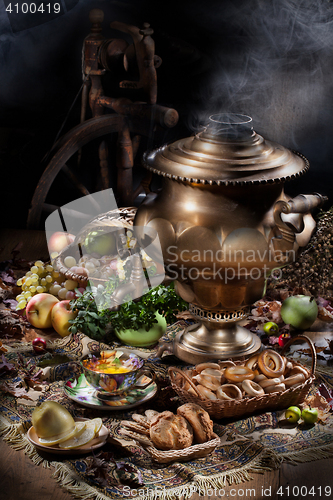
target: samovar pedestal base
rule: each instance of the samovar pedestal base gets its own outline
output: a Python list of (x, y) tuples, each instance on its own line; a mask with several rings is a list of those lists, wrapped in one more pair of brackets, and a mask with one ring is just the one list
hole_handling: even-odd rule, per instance
[[(261, 347), (261, 342), (258, 336), (236, 323), (224, 325), (219, 325), (206, 321), (191, 325), (183, 331), (177, 334), (173, 342), (172, 351), (175, 356), (184, 361), (191, 364), (197, 364), (203, 362), (236, 358), (247, 357), (259, 351)], [(157, 355), (160, 356), (164, 350), (170, 350), (170, 345), (161, 343)]]

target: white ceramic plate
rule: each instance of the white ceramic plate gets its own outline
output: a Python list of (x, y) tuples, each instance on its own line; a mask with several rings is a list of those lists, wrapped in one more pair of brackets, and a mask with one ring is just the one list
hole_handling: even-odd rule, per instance
[[(88, 453), (101, 447), (106, 443), (109, 434), (109, 430), (103, 425), (102, 426), (97, 437), (96, 437), (88, 443), (80, 447), (73, 449), (62, 449), (57, 445), (51, 446), (47, 446), (40, 443), (37, 435), (33, 426), (28, 429), (27, 436), (28, 440), (38, 449), (41, 451), (45, 451), (49, 453), (67, 455), (72, 455), (83, 454)], [(83, 418), (76, 418), (75, 422), (88, 420)]]

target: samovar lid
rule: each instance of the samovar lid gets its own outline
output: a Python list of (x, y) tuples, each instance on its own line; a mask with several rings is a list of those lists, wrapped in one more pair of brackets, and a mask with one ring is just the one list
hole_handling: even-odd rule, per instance
[(238, 114), (220, 114), (211, 116), (208, 125), (200, 132), (190, 137), (182, 139), (144, 154), (144, 164), (146, 168), (157, 174), (176, 180), (194, 183), (213, 184), (221, 185), (273, 183), (282, 182), (293, 179), (307, 171), (309, 167), (309, 162), (305, 157), (271, 141), (266, 140), (253, 130), (251, 117)]

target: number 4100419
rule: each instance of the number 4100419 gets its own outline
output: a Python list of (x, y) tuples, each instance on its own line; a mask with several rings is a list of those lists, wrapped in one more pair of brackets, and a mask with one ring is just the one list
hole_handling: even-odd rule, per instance
[(17, 3), (15, 4), (9, 3), (6, 9), (7, 12), (12, 13), (34, 14), (37, 13), (52, 13), (59, 14), (61, 9), (60, 3), (43, 3), (39, 4), (33, 3), (23, 3), (21, 4)]

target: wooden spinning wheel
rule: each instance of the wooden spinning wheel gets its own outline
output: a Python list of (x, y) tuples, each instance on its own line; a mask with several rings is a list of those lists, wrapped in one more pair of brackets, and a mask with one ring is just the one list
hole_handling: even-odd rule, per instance
[[(104, 15), (98, 8), (90, 11), (91, 31), (84, 41), (84, 55), (83, 64), (84, 82), (82, 89), (81, 122), (58, 140), (50, 154), (51, 158), (38, 183), (33, 196), (27, 222), (27, 229), (40, 229), (43, 212), (57, 210), (57, 206), (46, 203), (47, 197), (53, 183), (61, 170), (75, 185), (81, 196), (90, 194), (89, 190), (69, 165), (69, 160), (77, 153), (79, 162), (82, 148), (92, 141), (99, 140), (98, 151), (101, 190), (110, 187), (108, 143), (106, 137), (112, 135), (117, 137), (113, 146), (115, 150), (115, 165), (117, 172), (115, 194), (119, 206), (133, 206), (135, 198), (142, 192), (147, 194), (150, 190), (151, 173), (142, 179), (137, 187), (133, 190), (133, 173), (134, 159), (139, 148), (141, 138), (175, 126), (179, 120), (177, 110), (157, 105), (157, 80), (156, 69), (161, 63), (161, 59), (155, 55), (155, 46), (152, 38), (153, 30), (146, 23), (142, 29), (116, 22), (111, 24), (112, 28), (128, 34), (133, 38), (133, 45), (121, 39), (105, 39), (101, 33), (101, 25)], [(108, 72), (115, 72), (121, 63), (126, 72), (133, 68), (136, 80), (122, 80), (119, 84), (120, 89), (128, 89), (132, 92), (138, 90), (146, 96), (146, 102), (136, 102), (124, 97), (110, 97), (105, 95), (103, 84), (103, 76)], [(86, 120), (88, 102), (92, 117)]]

